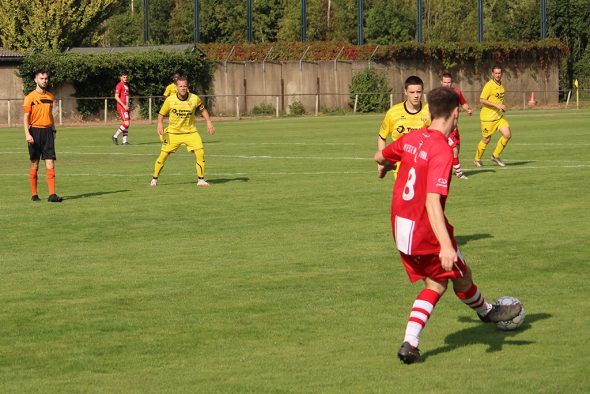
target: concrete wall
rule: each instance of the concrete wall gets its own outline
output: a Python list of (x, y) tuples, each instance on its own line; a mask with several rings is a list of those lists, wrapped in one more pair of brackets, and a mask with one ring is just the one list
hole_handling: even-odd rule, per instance
[[(393, 102), (403, 100), (403, 82), (410, 75), (418, 75), (424, 80), (426, 92), (439, 85), (439, 75), (442, 69), (437, 65), (415, 60), (411, 61), (381, 63), (355, 62), (294, 62), (274, 63), (252, 62), (230, 62), (218, 64), (214, 72), (212, 91), (215, 97), (211, 109), (215, 116), (236, 116), (238, 106), (240, 114), (248, 113), (261, 104), (270, 104), (276, 110), (278, 97), (278, 108), (281, 114), (289, 113), (289, 106), (298, 100), (303, 104), (307, 113), (314, 113), (317, 105), (318, 109), (349, 108), (349, 88), (353, 75), (370, 66), (386, 75), (392, 89)], [(535, 59), (529, 59), (527, 64), (520, 64), (516, 67), (505, 67), (504, 82), (507, 90), (506, 102), (509, 107), (526, 107), (532, 91), (536, 92), (535, 100), (541, 105), (557, 104), (559, 96), (559, 70), (557, 60), (549, 65), (546, 71), (537, 66)], [(8, 118), (8, 104), (10, 100), (10, 117), (12, 125), (22, 125), (23, 82), (16, 75), (17, 66), (13, 65), (0, 65), (0, 124), (6, 125)], [(491, 63), (477, 69), (470, 65), (454, 72), (455, 85), (460, 88), (473, 108), (479, 107), (478, 100), (482, 86), (489, 80)], [(62, 100), (62, 112), (65, 122), (71, 119), (79, 120), (73, 86), (66, 83), (54, 90), (55, 97)]]
[(17, 75), (17, 66), (9, 64), (0, 64), (0, 124), (8, 124), (9, 117), (12, 125), (18, 124), (22, 126), (22, 105), (24, 97), (22, 80)]
[[(304, 105), (307, 113), (314, 113), (316, 106), (316, 95), (319, 101), (318, 108), (349, 108), (349, 100), (348, 93), (353, 75), (369, 67), (369, 62), (286, 62), (278, 64), (262, 63), (231, 63), (218, 65), (215, 71), (213, 92), (218, 96), (213, 107), (213, 112), (217, 115), (236, 115), (236, 97), (238, 97), (240, 113), (251, 112), (253, 107), (263, 102), (274, 105), (278, 96), (280, 113), (288, 113), (289, 105), (298, 100)], [(556, 61), (543, 71), (532, 60), (529, 64), (522, 64), (517, 67), (505, 67), (503, 80), (506, 88), (506, 102), (508, 106), (521, 108), (527, 104), (530, 98), (531, 92), (536, 92), (535, 99), (538, 104), (546, 105), (557, 104), (559, 97), (559, 69)], [(371, 63), (370, 67), (385, 74), (392, 89), (393, 101), (397, 102), (403, 99), (404, 80), (411, 75), (418, 75), (424, 80), (426, 92), (438, 86), (441, 70), (439, 66), (419, 61), (406, 61), (402, 62)], [(479, 95), (483, 86), (491, 77), (491, 64), (478, 68), (484, 71), (476, 71), (474, 67), (467, 67), (454, 72), (455, 86), (459, 87), (474, 109), (479, 106)]]

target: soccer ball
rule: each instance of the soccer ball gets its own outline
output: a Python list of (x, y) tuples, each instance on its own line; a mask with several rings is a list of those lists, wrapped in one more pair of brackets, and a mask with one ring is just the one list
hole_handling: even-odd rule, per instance
[(524, 306), (517, 298), (510, 296), (503, 296), (496, 301), (495, 304), (502, 305), (510, 305), (519, 304), (522, 306), (521, 311), (517, 316), (512, 319), (508, 321), (501, 321), (496, 323), (497, 327), (501, 330), (507, 331), (514, 330), (520, 326), (521, 326), (525, 319), (525, 311)]

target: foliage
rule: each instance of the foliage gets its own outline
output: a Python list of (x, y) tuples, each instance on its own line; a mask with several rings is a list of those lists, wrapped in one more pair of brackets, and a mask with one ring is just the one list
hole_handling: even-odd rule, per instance
[(231, 60), (238, 61), (260, 61), (266, 58), (267, 61), (293, 61), (300, 60), (305, 53), (303, 60), (314, 61), (346, 60), (351, 61), (369, 60), (375, 50), (373, 59), (385, 62), (395, 61), (399, 59), (420, 59), (439, 62), (442, 68), (450, 70), (466, 64), (475, 64), (477, 68), (490, 62), (510, 62), (518, 64), (527, 59), (536, 58), (542, 66), (548, 65), (551, 59), (567, 56), (568, 50), (560, 41), (553, 39), (527, 42), (463, 43), (441, 42), (433, 42), (422, 44), (411, 42), (379, 46), (372, 44), (357, 46), (344, 42), (287, 42), (260, 44), (242, 44), (238, 45), (224, 44), (203, 44), (198, 46), (210, 59), (217, 61)]
[(303, 104), (300, 100), (296, 99), (288, 106), (289, 110), (288, 111), (288, 115), (293, 116), (300, 116), (305, 114), (305, 108)]
[(372, 69), (367, 68), (352, 77), (352, 82), (350, 86), (350, 98), (349, 105), (353, 107), (358, 94), (358, 100), (356, 108), (357, 112), (381, 112), (387, 109), (389, 105), (389, 94), (391, 90), (386, 77), (382, 74)]
[(380, 7), (375, 7), (368, 10), (366, 19), (365, 36), (367, 42), (376, 43), (380, 45), (387, 45), (394, 42), (400, 42), (412, 40), (415, 36), (416, 28), (415, 18), (412, 14), (411, 9), (401, 9), (394, 3), (390, 1), (384, 1)]
[(265, 103), (261, 103), (261, 104), (254, 106), (251, 111), (252, 115), (274, 115), (275, 113), (275, 109), (273, 105), (271, 104)]
[(5, 48), (21, 50), (40, 49), (57, 49), (80, 45), (83, 40), (105, 20), (115, 12), (121, 0), (64, 0), (53, 2), (37, 0), (0, 0), (0, 44)]
[[(64, 82), (69, 82), (74, 85), (76, 92), (76, 97), (106, 97), (113, 96), (113, 90), (118, 80), (119, 72), (124, 71), (129, 72), (129, 83), (132, 96), (159, 96), (163, 93), (162, 88), (170, 83), (171, 75), (178, 72), (189, 77), (190, 91), (205, 93), (209, 90), (213, 71), (212, 64), (205, 59), (200, 52), (167, 52), (154, 50), (143, 52), (128, 52), (97, 54), (87, 54), (52, 52), (35, 52), (26, 57), (19, 69), (19, 74), (23, 79), (25, 93), (34, 88), (32, 77), (37, 69), (45, 69), (51, 72), (51, 85), (56, 86)], [(80, 113), (86, 116), (98, 112), (101, 104), (92, 100), (84, 100), (78, 102)], [(115, 105), (114, 101), (110, 104)]]

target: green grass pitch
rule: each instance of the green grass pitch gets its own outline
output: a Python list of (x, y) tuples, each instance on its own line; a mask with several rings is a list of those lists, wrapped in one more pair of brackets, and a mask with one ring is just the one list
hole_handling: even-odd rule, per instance
[(57, 192), (65, 198), (63, 204), (46, 203), (45, 169), (40, 170), (39, 189), (43, 202), (31, 203), (28, 181), (28, 157), (22, 129), (2, 129), (0, 277), (0, 392), (409, 392), (450, 393), (487, 392), (589, 392), (589, 279), (590, 112), (571, 110), (508, 112), (514, 136), (502, 157), (509, 165), (502, 170), (488, 161), (497, 136), (486, 153), (483, 169), (476, 170), (471, 162), (479, 136), (478, 117), (461, 116), (462, 165), (470, 179), (453, 181), (446, 211), (477, 283), (489, 301), (512, 294), (525, 304), (528, 319), (518, 331), (502, 332), (482, 323), (449, 292), (442, 298), (420, 340), (425, 364), (405, 366), (395, 356), (401, 342), (410, 307), (421, 285), (410, 285), (392, 243), (389, 214), (392, 179), (378, 180), (372, 159), (382, 115), (230, 121), (216, 123), (217, 135), (204, 134), (209, 188), (196, 188), (194, 158), (183, 150), (169, 158), (156, 189), (148, 186), (159, 147), (153, 125), (131, 125), (129, 146), (114, 146), (109, 138), (116, 127), (62, 127), (57, 135)]

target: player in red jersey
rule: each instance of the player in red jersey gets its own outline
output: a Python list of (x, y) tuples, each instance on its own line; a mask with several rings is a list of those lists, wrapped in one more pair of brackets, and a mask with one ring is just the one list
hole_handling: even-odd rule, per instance
[(128, 79), (128, 74), (123, 71), (120, 75), (120, 81), (115, 88), (115, 99), (117, 102), (117, 111), (122, 121), (123, 122), (112, 137), (112, 140), (115, 145), (118, 145), (118, 137), (121, 133), (123, 135), (122, 140), (123, 145), (128, 145), (128, 129), (130, 124), (129, 107), (130, 100), (129, 102), (130, 91), (127, 83)]
[[(460, 137), (458, 128), (454, 129), (449, 136), (449, 144), (453, 149), (453, 169), (456, 175), (460, 179), (468, 179), (466, 175), (463, 173), (459, 159), (460, 141)], [(441, 75), (441, 86), (451, 88), (455, 90), (459, 97), (459, 101), (461, 106), (468, 114), (470, 116), (472, 115), (472, 111), (462, 93), (458, 88), (452, 86), (453, 82), (452, 74), (446, 72)]]
[(460, 252), (453, 234), (453, 228), (443, 213), (451, 179), (452, 150), (448, 143), (448, 136), (456, 127), (459, 114), (459, 96), (451, 88), (439, 87), (427, 94), (432, 121), (431, 126), (406, 134), (374, 155), (375, 161), (382, 166), (378, 176), (382, 177), (399, 162), (400, 166), (394, 188), (391, 206), (391, 220), (394, 239), (411, 283), (423, 279), (425, 287), (416, 298), (407, 324), (404, 340), (397, 356), (405, 363), (409, 364), (423, 361), (418, 348), (419, 336), (439, 299), (446, 291), (449, 278), (453, 283), (453, 289), (459, 299), (474, 310), (484, 322), (508, 321), (520, 313), (521, 305), (493, 305), (485, 301), (477, 286), (473, 283), (471, 271)]

